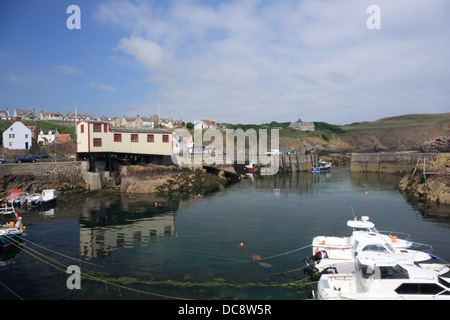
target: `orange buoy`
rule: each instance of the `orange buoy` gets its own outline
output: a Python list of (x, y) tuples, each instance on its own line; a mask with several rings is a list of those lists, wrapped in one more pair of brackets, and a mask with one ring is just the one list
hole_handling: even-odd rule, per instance
[(241, 241), (240, 246), (240, 247), (244, 247), (244, 245)]

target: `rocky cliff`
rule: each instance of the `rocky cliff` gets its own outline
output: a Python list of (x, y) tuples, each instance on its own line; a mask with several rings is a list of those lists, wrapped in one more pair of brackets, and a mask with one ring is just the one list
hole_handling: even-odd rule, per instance
[(431, 161), (426, 162), (425, 173), (424, 176), (422, 166), (411, 173), (406, 174), (399, 183), (399, 189), (407, 195), (412, 197), (421, 202), (427, 202), (450, 205), (450, 153), (448, 153), (435, 155)]

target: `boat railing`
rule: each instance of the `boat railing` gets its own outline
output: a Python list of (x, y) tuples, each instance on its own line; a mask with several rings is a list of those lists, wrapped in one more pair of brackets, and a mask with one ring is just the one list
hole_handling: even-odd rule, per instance
[[(427, 244), (420, 243), (416, 242), (412, 242), (412, 247), (414, 247), (414, 249), (417, 249), (421, 251), (426, 252), (430, 255), (433, 250), (433, 247), (431, 245)], [(422, 247), (428, 248), (426, 249), (422, 249)]]
[(395, 236), (399, 239), (406, 241), (411, 241), (411, 235), (407, 233), (395, 231), (382, 231), (378, 230), (379, 233), (382, 234), (390, 236)]

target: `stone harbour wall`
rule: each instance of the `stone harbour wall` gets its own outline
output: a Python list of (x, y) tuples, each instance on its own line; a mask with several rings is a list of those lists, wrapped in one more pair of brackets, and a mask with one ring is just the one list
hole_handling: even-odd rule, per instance
[(35, 192), (40, 192), (44, 189), (56, 189), (61, 192), (82, 189), (86, 188), (85, 178), (83, 173), (87, 170), (87, 163), (83, 162), (67, 161), (56, 162), (44, 161), (46, 162), (26, 163), (6, 163), (0, 164), (0, 192), (9, 193), (13, 189), (20, 189), (24, 192), (34, 193)]
[(436, 153), (401, 152), (384, 152), (380, 153), (353, 153), (351, 158), (350, 171), (355, 172), (367, 172), (390, 173), (404, 173), (409, 172), (415, 168), (418, 161), (423, 163), (423, 160), (430, 161)]

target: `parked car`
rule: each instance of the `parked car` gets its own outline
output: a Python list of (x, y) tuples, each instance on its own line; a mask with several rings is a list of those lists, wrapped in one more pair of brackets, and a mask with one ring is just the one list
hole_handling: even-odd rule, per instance
[(34, 160), (39, 160), (43, 158), (43, 156), (41, 155), (30, 155), (29, 157), (36, 159)]
[(15, 162), (17, 163), (26, 162), (32, 162), (32, 163), (36, 162), (36, 159), (34, 157), (30, 156), (18, 156), (15, 158)]
[(6, 162), (6, 159), (4, 158), (0, 158), (0, 162), (1, 164)]
[(280, 155), (280, 151), (278, 149), (274, 149), (266, 153), (266, 155)]

